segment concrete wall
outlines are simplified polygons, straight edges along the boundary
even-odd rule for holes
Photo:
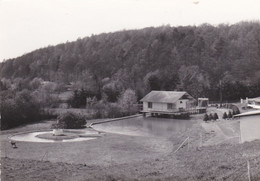
[[[260,115],[254,115],[252,116],[245,116],[240,118],[240,125],[241,141],[242,143],[247,141],[260,140]]]

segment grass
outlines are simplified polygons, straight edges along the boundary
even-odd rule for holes
[[[6,181],[11,180],[135,180],[230,180],[245,180],[247,176],[247,170],[246,160],[250,160],[252,180],[260,180],[260,141],[257,141],[239,144],[237,139],[227,141],[230,132],[225,129],[233,128],[236,134],[237,126],[235,120],[205,123],[209,125],[209,129],[205,129],[202,125],[204,123],[198,114],[191,120],[194,122],[193,127],[185,132],[179,133],[175,133],[169,138],[135,136],[131,136],[112,134],[107,134],[95,140],[81,142],[67,143],[35,143],[17,142],[18,149],[12,149],[7,137],[11,133],[23,130],[30,130],[42,127],[47,127],[42,122],[40,126],[33,125],[19,128],[12,131],[6,132],[2,132],[1,139],[1,161],[2,179]],[[188,136],[190,137],[189,150],[187,146],[182,147],[177,153],[173,153]],[[203,146],[200,147],[201,141],[201,134],[203,138]],[[217,124],[219,128],[212,132]],[[214,144],[207,144],[211,139],[211,143],[218,141]]]

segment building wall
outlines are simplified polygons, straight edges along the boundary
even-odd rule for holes
[[[253,115],[251,116],[245,116],[240,118],[240,125],[241,141],[242,143],[247,141],[260,140],[260,115]]]
[[[174,112],[179,111],[179,107],[180,108],[186,109],[189,108],[189,100],[187,99],[181,99],[183,100],[179,100],[174,103],[171,104],[174,104],[173,109],[168,109],[167,103],[157,103],[153,102],[152,104],[152,108],[148,108],[148,102],[143,102],[143,111],[147,112],[152,111],[163,111]]]

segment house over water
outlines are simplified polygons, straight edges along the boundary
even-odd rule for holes
[[[196,110],[196,100],[190,95],[186,92],[182,91],[152,91],[148,94],[142,99],[139,101],[143,102],[143,109],[144,117],[146,113],[151,113],[152,116],[163,115],[177,115],[181,114],[190,113],[191,110]]]

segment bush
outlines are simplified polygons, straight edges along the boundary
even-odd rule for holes
[[[57,118],[57,123],[55,124],[53,124],[53,128],[68,129],[74,129],[83,128],[85,126],[86,122],[85,118],[82,116],[81,115],[69,112],[68,113],[62,114]]]
[[[213,120],[217,120],[218,118],[218,117],[217,113],[214,113],[213,118]]]
[[[79,89],[81,90],[75,90],[73,94],[73,97],[70,99],[68,103],[72,106],[70,107],[77,108],[81,108],[86,107],[86,99],[88,98],[92,98],[96,97],[97,99],[98,95],[95,93],[94,93],[91,91],[83,89]]]
[[[228,117],[226,112],[225,111],[222,118],[224,119],[227,119]]]
[[[208,114],[205,114],[203,120],[204,121],[208,121],[209,119],[209,118]]]
[[[233,115],[240,114],[240,111],[238,107],[234,105],[231,106],[231,107]]]
[[[210,112],[209,116],[209,120],[213,120],[213,116]]]
[[[230,118],[234,117],[233,116],[230,110],[227,117]]]
[[[15,94],[14,97],[9,97],[6,99],[2,99],[1,104],[1,129],[7,129],[24,124],[41,120],[42,116],[42,112],[41,111],[39,102],[33,98],[28,90],[23,91]]]
[[[129,115],[137,113],[138,109],[136,102],[137,104],[137,98],[134,90],[130,89],[126,89],[128,90],[125,90],[123,94],[121,94],[120,98],[119,96],[118,104],[121,109],[121,112],[125,115]]]

